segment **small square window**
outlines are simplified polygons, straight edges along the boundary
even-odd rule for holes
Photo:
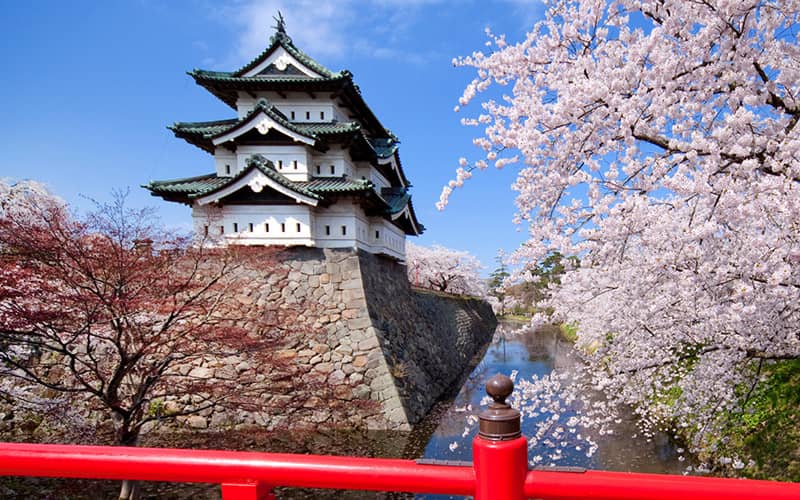
[[[341,227],[341,231],[342,235],[346,235],[347,233],[347,227],[346,225],[342,225]]]
[[[281,232],[286,232],[286,227],[285,223],[281,223]]]
[[[330,235],[331,234],[330,227],[331,226],[327,225],[325,227],[325,233],[326,235]]]

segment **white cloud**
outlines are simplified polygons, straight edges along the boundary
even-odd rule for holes
[[[330,61],[341,62],[354,54],[365,57],[380,59],[391,58],[413,64],[423,64],[432,54],[417,54],[403,50],[402,36],[412,30],[415,19],[420,10],[442,0],[246,0],[233,2],[215,6],[214,15],[223,23],[233,22],[235,30],[239,33],[236,48],[229,58],[233,65],[241,64],[252,59],[266,47],[275,25],[274,18],[280,10],[285,20],[287,31],[297,46],[322,62]]]

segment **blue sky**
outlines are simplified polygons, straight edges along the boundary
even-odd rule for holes
[[[525,230],[512,224],[515,169],[479,171],[463,188],[456,191],[444,213],[434,207],[443,185],[454,176],[459,157],[477,158],[472,139],[480,130],[461,126],[453,107],[473,74],[469,69],[452,67],[452,58],[484,48],[486,26],[514,41],[520,40],[543,10],[539,0],[452,2],[425,0],[214,1],[40,1],[7,3],[0,21],[3,40],[0,51],[4,74],[0,81],[0,131],[3,138],[0,178],[38,180],[80,210],[91,206],[87,198],[106,200],[113,188],[130,188],[130,205],[155,207],[165,225],[189,228],[189,208],[155,199],[138,186],[152,180],[198,175],[214,170],[211,156],[175,137],[165,126],[177,121],[198,121],[231,118],[235,112],[193,82],[185,72],[193,68],[233,71],[256,55],[268,44],[276,11],[282,10],[288,31],[297,46],[333,70],[349,69],[374,113],[401,139],[400,156],[412,184],[416,211],[428,231],[415,242],[425,245],[437,244],[473,252],[491,270],[498,249],[513,250],[524,238]],[[469,114],[478,112],[475,103],[465,110]]]

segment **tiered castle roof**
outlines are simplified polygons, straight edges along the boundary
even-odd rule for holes
[[[143,187],[165,200],[192,205],[196,200],[244,203],[266,197],[277,203],[285,195],[286,203],[301,202],[314,206],[326,206],[345,196],[358,196],[367,215],[380,215],[390,219],[407,234],[419,234],[425,229],[417,220],[408,190],[410,184],[403,171],[398,152],[399,140],[381,124],[365,102],[349,71],[333,72],[299,50],[285,32],[281,23],[267,48],[253,60],[234,72],[209,71],[197,69],[189,72],[196,82],[234,109],[243,92],[255,97],[258,92],[270,91],[284,98],[288,92],[301,92],[315,99],[319,96],[332,99],[349,112],[348,121],[301,122],[290,119],[266,98],[260,98],[246,115],[238,118],[204,122],[176,122],[170,128],[176,136],[212,154],[221,146],[235,151],[237,144],[304,144],[321,154],[335,144],[346,148],[354,162],[369,162],[392,186],[379,188],[369,180],[340,177],[311,177],[306,181],[293,181],[277,170],[270,160],[260,155],[254,155],[248,158],[244,169],[232,176],[224,176],[214,173],[188,178],[151,182]],[[257,178],[271,188],[269,193],[241,189]],[[273,54],[281,48],[303,67],[297,66],[282,56],[276,59]]]

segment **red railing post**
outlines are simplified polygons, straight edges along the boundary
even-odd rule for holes
[[[276,498],[270,485],[262,482],[243,482],[239,483],[221,483],[222,500],[275,500]]]
[[[486,391],[495,400],[488,409],[479,415],[479,433],[473,441],[473,463],[476,481],[474,500],[523,500],[525,481],[527,473],[527,439],[521,435],[520,424],[520,413],[508,405],[504,400],[513,392],[513,382],[506,376],[497,374],[486,383]]]

